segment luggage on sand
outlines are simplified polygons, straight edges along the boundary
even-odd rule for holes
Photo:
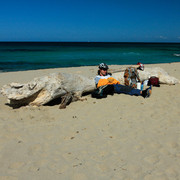
[[[159,80],[159,78],[155,76],[151,76],[153,77],[150,77],[148,82],[148,86],[152,85],[153,86],[160,87]]]

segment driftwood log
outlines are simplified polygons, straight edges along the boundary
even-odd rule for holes
[[[57,98],[61,98],[61,103],[60,108],[65,108],[67,104],[73,101],[80,99],[83,93],[91,92],[95,89],[95,85],[94,78],[88,78],[84,76],[74,74],[60,73],[52,73],[47,76],[39,77],[34,79],[28,83],[24,84],[17,83],[13,83],[5,85],[1,88],[1,93],[8,98],[9,104],[13,107],[19,107],[25,105],[33,105],[37,106],[44,105],[53,100]],[[160,83],[167,84],[175,84],[180,83],[180,81],[174,77],[170,76],[162,68],[156,67],[158,68],[147,68],[143,71],[139,71],[141,81],[146,80],[153,76],[159,77]],[[118,80],[123,84],[124,82],[124,71],[120,72],[113,73],[113,77]]]
[[[66,104],[67,104],[74,100],[78,100],[82,95],[83,93],[92,91],[95,89],[95,85],[93,77],[92,79],[82,76],[73,74],[61,73],[53,73],[46,76],[35,78],[27,84],[13,83],[6,85],[2,86],[1,93],[7,97],[9,101],[8,103],[12,106],[15,107],[19,107],[25,105],[30,105],[37,106],[44,105],[51,101],[57,98],[62,97],[62,103],[60,107],[61,108],[65,108]]]
[[[138,70],[140,78],[141,81],[148,80],[150,77],[155,76],[159,78],[159,80],[160,84],[164,84],[173,85],[180,83],[180,81],[176,78],[172,76],[171,76],[163,69],[159,67],[155,67],[153,68],[145,68],[144,71]],[[118,73],[118,70],[114,71],[115,73],[112,74],[113,77],[118,80],[123,84],[124,82],[124,73],[125,69],[121,69],[121,71],[120,69]]]

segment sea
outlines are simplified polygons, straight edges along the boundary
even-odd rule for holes
[[[180,43],[129,43],[107,42],[0,42],[0,72],[21,71],[54,68],[68,67],[93,66],[103,62],[109,65],[134,65],[140,62],[144,64],[169,63],[176,62],[180,62]]]

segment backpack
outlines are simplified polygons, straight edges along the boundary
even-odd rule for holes
[[[114,86],[112,85],[103,85],[105,86],[101,86],[93,91],[91,95],[93,98],[97,98],[98,99],[102,98],[106,98],[108,94],[109,95],[113,95],[114,93]]]
[[[151,76],[153,77],[150,77],[148,82],[148,86],[152,85],[153,86],[160,87],[159,80],[159,78],[155,76]]]

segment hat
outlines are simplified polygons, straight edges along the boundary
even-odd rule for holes
[[[109,69],[108,65],[104,63],[100,63],[99,65],[99,69]]]
[[[144,68],[144,64],[143,64],[139,62],[136,64],[140,66],[136,69],[142,70],[143,72]]]

